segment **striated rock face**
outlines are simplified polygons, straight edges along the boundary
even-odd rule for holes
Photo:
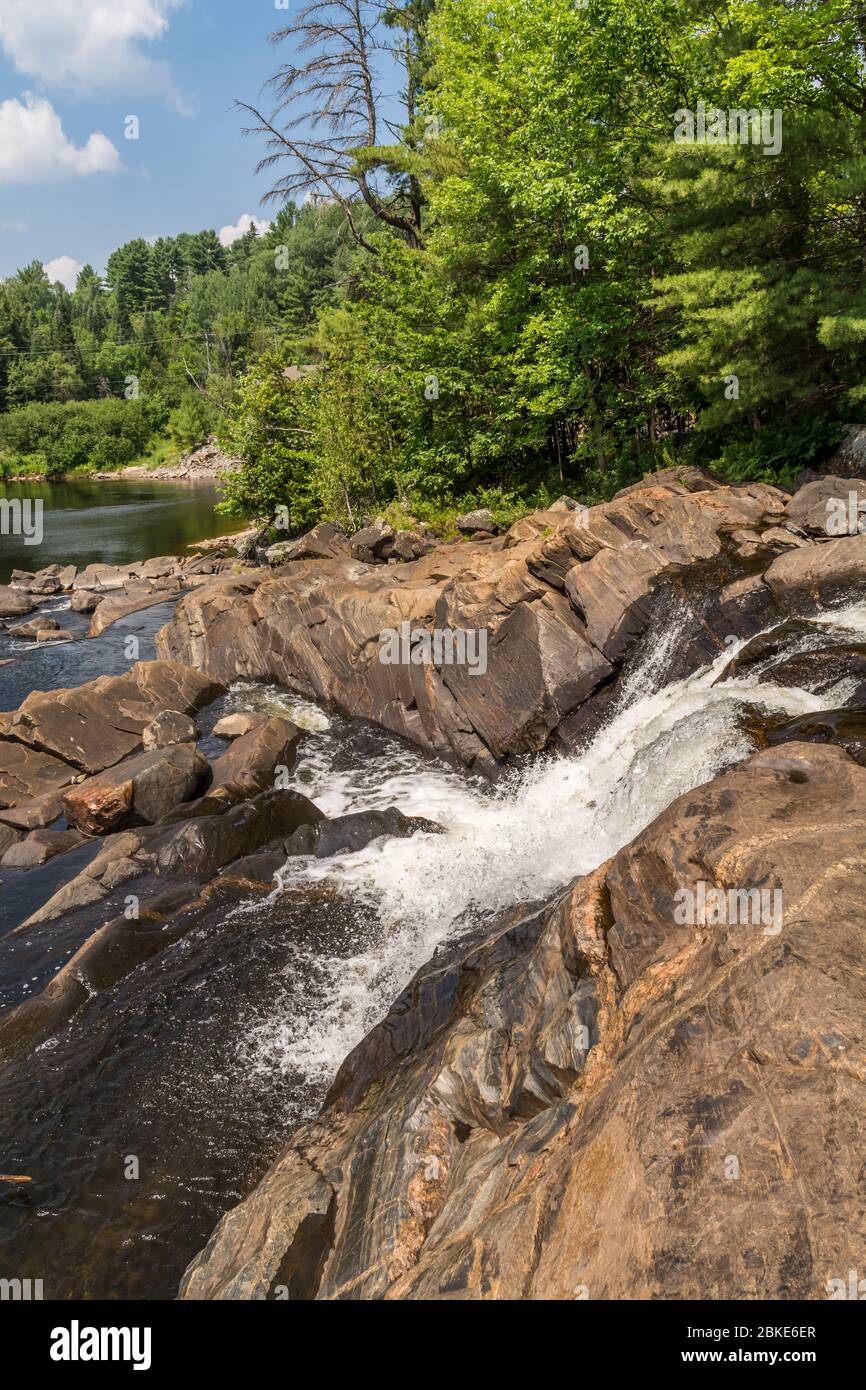
[[[182,661],[227,684],[240,677],[268,678],[355,716],[366,717],[440,755],[487,772],[511,758],[543,749],[566,721],[610,681],[653,621],[654,605],[661,583],[714,568],[715,624],[695,622],[700,660],[723,649],[726,634],[757,631],[771,609],[783,615],[785,602],[743,563],[770,565],[781,548],[775,530],[796,547],[799,541],[786,529],[785,494],[763,484],[727,488],[699,470],[673,470],[588,511],[553,510],[522,519],[503,537],[444,545],[412,562],[371,565],[356,559],[295,560],[275,577],[265,571],[218,579],[187,596],[157,640],[159,655]],[[383,664],[380,637],[408,623],[412,633],[473,633],[485,652],[482,664],[437,659]],[[866,583],[866,567],[859,552],[846,567]],[[745,579],[753,586],[720,598],[717,592]],[[818,548],[804,545],[795,558]]]
[[[320,1119],[303,1127],[254,1192],[226,1216],[181,1283],[184,1298],[364,1299],[793,1299],[826,1297],[826,1280],[857,1266],[866,1234],[861,1137],[866,1111],[866,917],[862,847],[866,830],[866,772],[839,749],[792,743],[763,752],[675,802],[630,845],[545,908],[513,911],[475,947],[428,964],[341,1069]],[[776,908],[738,923],[676,911],[683,888],[699,895],[702,886],[729,890],[762,884]]]

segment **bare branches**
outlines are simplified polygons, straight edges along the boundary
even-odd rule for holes
[[[422,197],[413,173],[400,171],[394,151],[413,149],[412,136],[403,138],[414,122],[416,94],[411,68],[412,52],[406,26],[394,25],[394,0],[309,0],[293,23],[271,35],[271,42],[293,44],[293,59],[278,69],[267,84],[276,98],[271,115],[248,103],[235,103],[256,121],[243,132],[264,137],[266,151],[256,170],[284,170],[263,199],[269,203],[324,190],[342,209],[355,239],[367,250],[374,250],[362,231],[357,214],[359,198],[378,220],[404,233],[411,244],[420,245]],[[401,71],[406,84],[398,99],[389,88]],[[382,128],[391,138],[377,158]],[[394,106],[399,100],[403,121],[394,119]]]

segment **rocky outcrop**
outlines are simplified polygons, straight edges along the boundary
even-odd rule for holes
[[[227,1214],[183,1280],[185,1298],[451,1299],[805,1299],[826,1297],[826,1279],[857,1265],[863,1244],[861,1132],[866,1112],[862,1018],[866,997],[866,914],[861,860],[866,821],[866,772],[837,748],[791,744],[762,752],[674,803],[634,842],[545,908],[512,912],[472,948],[430,962],[342,1067],[320,1119],[303,1127],[251,1196]],[[781,895],[779,913],[682,913],[683,893],[700,902],[701,886],[729,895],[756,886]]]
[[[375,564],[356,559],[297,560],[276,575],[260,572],[222,578],[185,597],[157,640],[159,653],[205,670],[226,684],[240,677],[268,678],[349,714],[373,720],[434,753],[492,773],[499,764],[575,736],[575,717],[602,687],[608,687],[653,624],[660,596],[676,580],[688,581],[691,603],[705,574],[708,611],[694,626],[694,664],[724,649],[725,636],[759,630],[770,610],[784,617],[784,585],[768,586],[751,567],[796,560],[807,570],[815,545],[782,556],[776,530],[798,547],[801,540],[787,530],[786,495],[761,483],[731,488],[698,470],[672,470],[596,508],[542,512],[518,521],[505,536],[443,545],[414,561]],[[435,658],[435,633],[464,635],[477,660]],[[382,635],[405,633],[400,660],[383,660]],[[853,582],[866,584],[866,569],[858,553],[839,563]],[[419,633],[428,635],[432,656],[418,661],[410,651]]]
[[[125,676],[101,677],[77,688],[29,695],[16,712],[0,715],[0,800],[8,806],[69,783],[81,772],[92,774],[103,771],[142,747],[143,731],[160,711],[170,708],[190,715],[216,698],[224,689],[218,682],[175,661],[136,662]]]

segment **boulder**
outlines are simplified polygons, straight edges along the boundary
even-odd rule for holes
[[[278,543],[268,548],[265,553],[269,565],[276,566],[301,560],[336,558],[348,554],[349,544],[342,528],[336,522],[323,522],[304,535],[294,540]]]
[[[0,715],[0,801],[3,797],[4,770],[21,757],[11,750],[26,744],[33,753],[37,748],[70,765],[63,774],[63,781],[69,781],[78,772],[95,773],[113,765],[142,747],[143,730],[161,710],[169,709],[192,714],[225,692],[221,684],[179,663],[170,661],[137,662],[125,676],[100,677],[75,689],[35,692],[27,697],[16,713]],[[22,791],[17,799],[33,796],[50,788],[36,785]],[[63,784],[55,778],[52,785]]]
[[[364,526],[350,538],[349,544],[352,557],[364,563],[384,562],[395,553],[396,534],[393,527],[381,518],[377,518],[374,522]]]
[[[840,602],[866,585],[866,533],[820,543],[813,543],[783,554],[773,561],[765,573],[765,581],[773,593],[794,612],[805,612],[833,602]]]
[[[57,831],[46,829],[36,829],[7,849],[0,861],[3,868],[28,869],[42,865],[54,857],[71,849],[81,842],[83,837],[77,830]]]
[[[119,619],[134,613],[167,601],[176,595],[180,587],[180,580],[174,580],[168,587],[168,581],[162,580],[158,586],[144,580],[126,586],[120,591],[101,600],[93,612],[88,633],[89,638],[100,636],[108,627]]]
[[[259,713],[243,711],[230,714],[223,717],[214,725],[213,732],[216,736],[230,740],[236,739],[259,727],[267,721],[267,716]]]
[[[46,794],[51,794],[70,783],[76,775],[76,769],[61,759],[12,740],[0,740],[0,807],[13,807],[22,802],[29,802]]]
[[[248,797],[273,787],[277,768],[291,766],[301,732],[293,723],[280,717],[274,717],[253,726],[248,732],[237,737],[231,745],[212,765],[211,793],[221,787],[232,786]]]
[[[10,635],[19,639],[32,640],[49,640],[57,636],[60,631],[60,626],[56,620],[40,617],[30,622],[17,624],[8,628]]]
[[[405,816],[395,807],[389,807],[384,810],[353,813],[302,826],[285,844],[285,854],[312,854],[321,859],[343,853],[352,853],[364,848],[373,841],[382,837],[407,838],[420,831],[439,834],[442,827],[423,818]]]
[[[37,604],[24,590],[8,586],[0,585],[0,618],[8,618],[26,615],[36,609]]]
[[[144,728],[142,735],[143,747],[145,751],[151,751],[185,743],[194,743],[199,735],[198,727],[193,719],[177,710],[166,710],[157,715],[155,719]]]
[[[862,1131],[866,1113],[862,1022],[866,998],[866,914],[860,865],[866,806],[866,772],[837,748],[790,743],[764,752],[676,801],[630,845],[541,909],[514,909],[472,946],[439,951],[340,1069],[320,1117],[302,1126],[253,1192],[225,1216],[182,1280],[182,1299],[268,1299],[279,1285],[299,1300],[797,1300],[826,1298],[827,1278],[857,1267],[862,1249]],[[718,925],[681,903],[700,903],[702,887],[720,891],[726,912]],[[753,886],[768,893],[766,913],[728,907]]]
[[[78,784],[64,794],[63,803],[67,822],[90,836],[106,835],[131,823],[155,823],[176,806],[192,797],[208,772],[207,762],[193,746],[188,743],[145,752]]]
[[[851,425],[847,429],[837,450],[827,463],[826,468],[828,473],[848,478],[866,477],[866,425]]]
[[[0,809],[0,823],[25,830],[47,828],[63,815],[62,788],[57,790],[46,792],[29,799],[17,801],[14,805]],[[0,747],[0,757],[4,750]]]
[[[490,510],[483,508],[458,516],[455,524],[460,533],[470,535],[481,532],[490,535],[496,535],[499,529]]]
[[[93,612],[103,600],[104,594],[97,590],[81,589],[72,593],[70,600],[70,611],[87,614]]]
[[[859,519],[863,516],[863,529],[866,529],[866,479],[827,475],[809,482],[800,488],[789,501],[786,508],[788,517],[793,524],[809,534],[834,538],[847,533],[849,516],[853,518],[855,533]],[[840,521],[846,523],[842,531],[838,528]],[[862,502],[863,512],[858,511]]]

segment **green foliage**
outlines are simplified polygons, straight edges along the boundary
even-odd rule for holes
[[[204,443],[214,430],[219,417],[216,409],[204,396],[190,389],[183,395],[179,404],[170,414],[168,420],[168,430],[170,439],[180,450],[187,452]]]
[[[219,437],[224,449],[246,461],[243,470],[228,477],[219,510],[268,522],[286,508],[285,516],[294,532],[316,521],[319,511],[311,480],[315,457],[309,446],[312,437],[307,420],[310,407],[306,382],[288,380],[281,360],[266,353],[240,382],[235,400],[220,427]]]
[[[37,471],[52,475],[78,470],[99,471],[119,468],[131,463],[143,452],[155,432],[165,424],[165,411],[160,402],[106,399],[66,404],[57,403],[34,403],[0,416],[0,461],[5,475]]]

